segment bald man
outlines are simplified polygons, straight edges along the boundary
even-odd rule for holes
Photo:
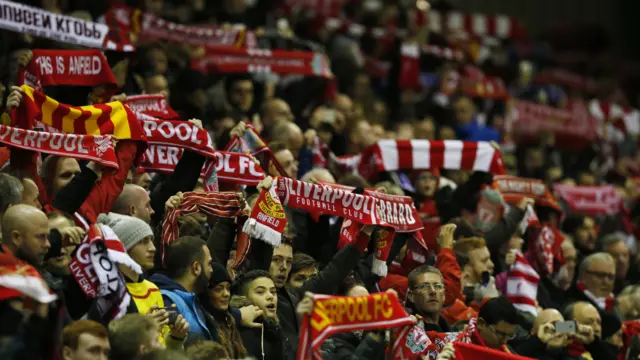
[[[313,178],[318,182],[331,184],[335,184],[336,181],[332,174],[326,169],[320,168],[316,168],[306,173],[302,176],[301,181],[306,182],[310,182]]]
[[[566,354],[568,341],[568,335],[563,333],[557,333],[555,330],[555,323],[565,320],[562,315],[557,309],[546,309],[539,312],[534,322],[530,337],[520,342],[514,343],[514,350],[520,355],[532,357],[538,359],[564,359]]]
[[[304,144],[304,138],[303,134],[301,130],[295,123],[291,122],[281,122],[274,127],[273,132],[271,139],[273,141],[278,141],[284,143],[286,147],[294,156],[297,160],[300,150]]]
[[[290,107],[288,103],[283,100],[278,98],[268,100],[264,105],[261,119],[265,128],[266,134],[272,134],[272,131],[275,125],[281,122],[293,122],[294,118]]]
[[[142,186],[131,184],[126,184],[121,193],[113,205],[111,211],[118,214],[130,216],[138,218],[149,224],[154,213],[154,211],[151,206],[151,200],[146,190]]]
[[[40,210],[30,205],[19,204],[8,208],[2,220],[3,245],[18,258],[36,267],[41,267],[48,252],[51,247],[48,237],[49,232],[47,215]]]

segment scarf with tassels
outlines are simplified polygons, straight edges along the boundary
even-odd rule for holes
[[[208,215],[229,218],[233,218],[242,214],[245,204],[240,194],[232,192],[206,193],[188,192],[184,194],[183,200],[178,208],[168,211],[165,215],[162,227],[162,243],[161,254],[164,261],[165,247],[178,238],[179,234],[178,217],[199,212]]]

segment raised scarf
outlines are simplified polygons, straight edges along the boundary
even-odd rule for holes
[[[3,247],[0,253],[0,300],[4,301],[12,298],[21,297],[24,295],[41,303],[49,303],[57,299],[57,296],[50,290],[45,281],[37,270],[32,266],[18,259],[7,249]]]
[[[455,140],[434,141],[422,140],[380,140],[379,142],[364,150],[361,154],[337,157],[324,157],[329,161],[338,160],[336,166],[348,172],[355,172],[367,179],[373,179],[381,172],[389,172],[401,170],[417,170],[440,169],[482,171],[497,174],[504,174],[504,167],[501,152],[488,142],[471,142]],[[330,161],[326,167],[332,170]]]
[[[297,356],[297,360],[310,359],[321,359],[320,348],[321,344],[330,336],[337,333],[359,331],[371,331],[409,326],[415,323],[402,306],[394,294],[386,292],[365,296],[353,297],[318,295],[313,295],[314,306],[311,315],[304,315],[300,329],[300,337]]]
[[[238,193],[230,192],[207,193],[191,192],[186,192],[182,202],[178,208],[166,212],[162,226],[162,244],[161,253],[164,261],[165,247],[179,237],[179,231],[178,220],[180,216],[192,214],[198,212],[208,215],[229,218],[233,218],[241,215],[245,205],[243,200]]]
[[[43,91],[43,87],[64,85],[71,86],[83,86],[92,87],[104,85],[106,90],[100,96],[102,102],[107,102],[117,89],[117,82],[103,53],[98,50],[50,50],[34,49],[33,57],[26,67],[20,69],[18,83],[28,85],[39,91]]]
[[[174,120],[179,119],[179,115],[174,111],[168,103],[166,96],[163,94],[145,94],[141,95],[135,95],[126,97],[122,102],[130,108],[133,112],[140,113],[156,118],[166,120]]]
[[[529,251],[536,263],[530,263],[540,275],[551,275],[558,271],[565,262],[562,250],[561,249],[561,245],[565,238],[558,230],[545,224],[537,233],[533,233],[529,245]]]
[[[21,4],[7,0],[0,0],[0,28],[15,32],[32,34],[55,41],[92,48],[131,52],[136,50],[128,37],[120,36],[120,29],[95,22],[87,21],[74,17],[52,12],[39,8]]]
[[[146,141],[143,129],[137,117],[129,108],[118,101],[109,103],[83,106],[72,106],[60,103],[27,85],[20,86],[25,95],[19,108],[15,110],[13,118],[15,126],[27,129],[33,129],[36,124],[40,123],[64,132],[82,135],[112,135],[119,140],[129,139],[139,141]]]
[[[262,138],[251,124],[247,124],[247,129],[242,137],[234,136],[229,142],[225,148],[225,151],[237,153],[246,153],[248,152],[258,159],[263,169],[265,169],[267,173],[270,173],[270,167],[273,165],[277,173],[270,175],[277,176],[287,176],[286,172],[282,166],[277,160],[266,142]]]
[[[554,190],[558,197],[567,203],[572,212],[593,215],[614,215],[619,213],[624,207],[623,200],[613,185],[589,186],[574,186],[558,184],[554,186]]]
[[[435,360],[440,352],[446,344],[459,342],[466,343],[473,343],[474,335],[476,331],[476,318],[470,319],[466,329],[460,332],[451,332],[445,333],[433,331],[425,331],[420,323],[395,330],[392,335],[393,343],[393,359],[416,359],[422,356],[431,360]]]
[[[217,180],[256,186],[264,177],[264,171],[246,155],[237,153],[218,152],[214,150],[212,141],[207,131],[189,122],[185,121],[160,120],[138,113],[143,125],[147,139],[150,145],[146,152],[141,165],[146,171],[172,172],[184,150],[189,150],[205,156],[207,160],[201,172],[201,176],[205,181],[205,190],[210,191],[218,191]]]
[[[97,300],[100,318],[110,318],[114,319],[124,316],[131,299],[126,287],[126,283],[116,264],[123,264],[138,274],[142,274],[142,269],[128,254],[123,245],[112,230],[108,226],[100,224],[94,224],[87,227],[87,235],[75,251],[73,258],[68,265],[72,275],[87,297]]]
[[[28,130],[0,125],[0,142],[12,147],[46,153],[65,157],[69,157],[93,161],[107,167],[118,169],[118,164],[113,144],[109,136],[80,135],[60,133],[52,133],[40,131]]]
[[[240,48],[229,46],[222,47],[211,47],[206,49],[206,53],[204,57],[192,60],[191,67],[205,74],[212,73],[271,73],[283,75],[294,75],[311,76],[327,78],[333,78],[326,54],[306,51],[272,50],[264,49]]]
[[[507,279],[505,295],[514,305],[517,309],[531,314],[537,317],[537,293],[538,285],[540,281],[540,277],[532,266],[528,262],[521,252],[516,254],[516,262],[510,266],[507,272]]]
[[[548,207],[562,213],[561,208],[543,181],[538,179],[515,177],[517,176],[503,175],[494,176],[494,184],[500,191],[505,201],[510,204],[517,204],[522,198],[527,197],[534,199],[536,206]]]
[[[138,39],[141,43],[162,40],[180,44],[186,44],[196,46],[242,46],[255,47],[257,42],[255,33],[242,27],[235,26],[229,30],[209,25],[188,25],[171,22],[156,16],[156,15],[123,5],[115,5],[105,15],[105,21],[109,26],[120,29],[125,33]]]

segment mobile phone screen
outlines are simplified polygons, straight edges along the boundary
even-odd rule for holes
[[[557,333],[575,333],[577,328],[576,322],[574,321],[560,321],[555,323],[555,329]]]

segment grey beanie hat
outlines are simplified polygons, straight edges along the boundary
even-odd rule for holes
[[[150,226],[145,222],[137,218],[113,213],[109,213],[108,215],[102,214],[98,217],[98,221],[110,227],[115,233],[127,251],[128,251],[141,241],[150,236],[153,237],[153,232]]]

